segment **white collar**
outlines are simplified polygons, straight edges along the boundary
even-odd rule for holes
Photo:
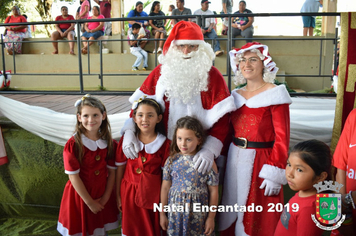
[[[292,101],[287,90],[286,89],[285,85],[280,85],[270,89],[266,90],[248,99],[246,99],[236,91],[240,89],[237,89],[233,90],[231,94],[234,98],[234,101],[238,110],[241,107],[245,104],[246,106],[250,108],[254,108],[265,107],[273,105],[290,104],[292,103]]]
[[[88,149],[92,151],[96,151],[99,146],[100,149],[104,149],[107,148],[107,141],[102,139],[99,139],[95,141],[88,138],[83,134],[81,134],[81,137],[83,145],[88,148]]]
[[[144,147],[147,154],[153,154],[157,152],[161,147],[165,141],[166,139],[167,138],[163,135],[159,133],[158,134],[156,138],[153,142],[147,144],[143,144],[140,140],[138,140],[140,145],[140,151],[142,151]]]

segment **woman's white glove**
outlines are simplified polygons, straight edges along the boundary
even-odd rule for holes
[[[196,153],[193,159],[193,162],[195,162],[194,168],[198,170],[198,172],[205,173],[211,170],[213,164],[214,158],[214,154],[209,150],[205,148],[203,148],[197,153]]]
[[[137,138],[135,134],[132,130],[127,130],[126,129],[125,134],[123,137],[123,143],[122,148],[124,153],[126,157],[130,159],[134,159],[138,157],[138,153],[140,150],[140,146]]]
[[[264,179],[260,187],[260,189],[266,188],[265,189],[264,195],[267,196],[278,195],[280,191],[281,187],[281,185],[272,181],[268,180],[269,179]]]

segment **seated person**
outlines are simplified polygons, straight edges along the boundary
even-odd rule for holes
[[[69,39],[67,40],[74,40],[75,36],[74,27],[75,27],[75,23],[63,23],[59,24],[55,24],[56,31],[53,32],[51,36],[51,40],[55,41],[60,39],[67,38]],[[61,11],[62,15],[56,17],[54,21],[66,21],[75,20],[73,16],[68,14],[68,8],[65,6],[61,6]],[[74,46],[75,42],[69,42],[69,45],[70,49],[69,54],[74,55],[75,55],[74,50]],[[58,54],[58,42],[52,42],[54,48],[54,52],[51,53],[53,54]]]
[[[25,25],[21,25],[17,26],[5,26],[6,32],[4,37],[5,47],[7,51],[8,54],[13,55],[13,51],[14,51],[19,54],[23,53],[22,52],[22,41],[25,36],[25,34],[27,26]],[[4,23],[18,23],[27,22],[26,18],[20,14],[20,10],[19,10],[18,6],[13,6],[12,11],[12,15],[6,18]]]
[[[104,35],[104,22],[86,22],[84,28],[85,26],[85,31],[82,35],[81,39],[84,40],[95,40]],[[92,12],[93,16],[92,16],[87,19],[102,19],[106,18],[104,16],[100,14],[100,8],[97,6],[93,6]],[[88,46],[92,45],[95,41],[91,41],[89,42],[83,42],[83,46],[82,51],[83,54],[87,54]]]
[[[139,2],[136,2],[135,9],[130,11],[127,16],[128,17],[147,17],[148,15],[147,13],[143,11],[143,4],[141,1],[137,1]],[[144,27],[146,34],[145,38],[150,38],[150,31],[145,27],[149,26],[149,22],[146,20],[132,20],[127,22],[129,23],[129,29],[130,27],[128,34],[129,36],[131,33],[131,29],[133,24],[136,23],[140,24],[143,28]],[[145,41],[145,43],[143,43],[140,45],[142,49],[143,49],[148,42],[149,41]]]
[[[220,49],[220,42],[216,39],[218,38],[217,35],[216,31],[214,30],[215,22],[215,18],[205,18],[205,23],[201,29],[204,36],[208,37],[209,39],[213,39],[215,40],[214,51],[216,56],[219,56],[223,54],[223,53]],[[194,15],[214,15],[214,13],[208,9],[209,7],[209,3],[211,3],[207,0],[202,0],[201,3],[201,9],[196,10],[194,13]]]
[[[167,33],[165,29],[165,19],[157,19],[153,20],[149,20],[152,30],[152,34],[155,38],[156,39],[164,39]],[[165,16],[165,15],[160,9],[160,2],[158,1],[154,1],[152,5],[152,7],[149,16]],[[159,46],[157,52],[158,53],[162,53],[162,50],[164,41],[162,40],[159,41]],[[153,53],[156,53],[156,49],[154,49]]]
[[[254,17],[235,17],[233,18],[232,19],[232,38],[235,38],[240,35],[245,38],[252,38],[254,30],[252,25],[254,20]],[[248,9],[246,9],[246,1],[242,0],[239,3],[239,11],[237,11],[233,14],[246,13],[244,14],[253,12]],[[252,42],[252,39],[247,39],[246,42]]]
[[[192,15],[192,13],[190,9],[184,7],[184,0],[177,0],[176,2],[177,8],[172,11],[172,16],[185,15]],[[172,19],[172,22],[173,26],[177,23],[182,20],[187,21],[191,21],[191,19],[189,18],[183,18],[179,19]]]
[[[132,26],[132,30],[130,31],[129,40],[130,38],[129,44],[130,42],[130,52],[138,58],[136,60],[132,67],[132,71],[136,71],[140,70],[138,69],[143,59],[144,61],[143,66],[143,70],[147,70],[148,64],[148,53],[144,50],[142,49],[141,44],[145,43],[146,42],[142,40],[145,36],[144,34],[140,35],[139,33],[141,27],[142,27],[139,23],[134,23]]]

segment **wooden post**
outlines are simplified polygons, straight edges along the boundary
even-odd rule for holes
[[[336,17],[334,16],[323,16],[322,19],[322,25],[321,32],[323,36],[327,36],[335,35],[336,19]],[[323,12],[337,12],[337,0],[324,0],[323,3]]]
[[[124,17],[124,1],[122,0],[111,0],[112,10],[112,18],[120,18]],[[112,22],[112,34],[115,35],[121,35],[124,29],[123,24],[123,22],[115,21],[117,22]]]

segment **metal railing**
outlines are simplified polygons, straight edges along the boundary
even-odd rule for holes
[[[78,50],[78,73],[18,73],[16,69],[16,59],[14,50],[13,52],[13,71],[12,75],[50,75],[48,76],[78,75],[79,79],[80,89],[79,94],[84,94],[83,75],[98,75],[100,82],[100,86],[104,87],[103,76],[147,76],[147,73],[104,73],[103,66],[103,58],[102,47],[103,41],[112,42],[118,41],[122,42],[129,41],[129,39],[107,39],[91,40],[99,43],[99,54],[100,66],[99,73],[91,73],[90,66],[90,47],[88,46],[88,73],[83,73],[83,62],[81,53],[81,42],[89,42],[89,40],[83,40],[78,36],[76,40],[66,40],[65,43],[70,42],[76,42]],[[236,17],[255,17],[304,16],[340,16],[340,13],[251,13],[247,14],[231,14],[209,15],[184,15],[184,18],[196,19],[195,20],[201,27],[204,23],[206,18],[227,17],[229,24],[228,26],[231,30],[231,18]],[[79,35],[81,23],[90,22],[117,22],[143,20],[166,19],[182,19],[182,16],[158,16],[152,17],[147,17],[115,18],[101,19],[61,21],[36,22],[16,23],[6,24],[2,23],[0,26],[36,25],[67,23],[76,23],[76,28]],[[335,37],[327,38],[300,37],[292,38],[283,38],[277,37],[259,38],[259,40],[291,40],[315,40],[320,41],[319,66],[319,73],[316,75],[311,75],[301,74],[297,75],[293,74],[285,75],[277,75],[277,77],[328,77],[332,78],[336,71],[336,63],[334,63],[334,74],[328,74],[326,75],[321,73],[322,61],[323,41],[333,41],[334,49],[334,57],[336,60],[337,48],[338,32],[336,28]],[[219,41],[227,41],[227,51],[231,50],[233,41],[245,40],[251,38],[232,38],[232,33],[230,29],[228,32],[227,38],[218,38]],[[227,76],[229,88],[231,92],[231,69],[229,56],[227,56],[226,63],[226,74],[222,75]],[[29,93],[37,93],[72,94],[76,94],[79,92],[74,92],[44,91],[27,91]],[[5,59],[3,35],[1,35],[2,65],[4,71],[6,71],[6,66]],[[52,43],[53,41],[23,41],[20,43]],[[154,41],[156,52],[157,50],[157,42],[164,39],[159,39],[149,38],[148,41]],[[105,94],[128,94],[133,92],[105,92]],[[210,39],[205,39],[213,44],[214,46],[215,40]],[[1,93],[14,93],[15,91],[1,91]],[[157,66],[157,52],[155,55],[155,66]],[[64,40],[57,40],[56,42],[64,43]],[[20,93],[26,93],[26,91],[17,91]],[[5,79],[6,81],[6,73],[4,73]]]

